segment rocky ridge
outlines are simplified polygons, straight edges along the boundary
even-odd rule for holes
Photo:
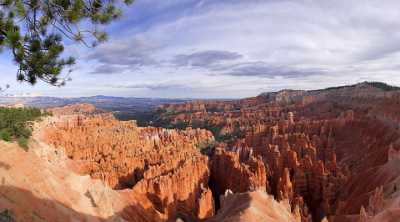
[[[9,209],[28,222],[32,215],[52,221],[78,220],[101,221],[105,220],[148,221],[291,221],[301,222],[322,221],[326,222],[395,221],[399,213],[400,157],[398,104],[400,100],[398,88],[374,83],[363,83],[357,85],[313,91],[300,91],[286,90],[241,100],[219,101],[197,101],[189,103],[163,105],[157,110],[158,118],[156,124],[168,124],[168,128],[180,125],[181,130],[156,127],[138,127],[134,121],[118,121],[109,113],[103,112],[88,104],[53,109],[54,116],[47,118],[36,126],[31,150],[27,153],[11,148],[0,160],[3,177],[0,202],[0,210]],[[18,202],[35,203],[31,206],[25,205],[26,211],[17,210]],[[33,195],[22,195],[15,187],[22,188]],[[48,212],[42,210],[47,205],[56,210]],[[51,182],[37,183],[49,177]],[[47,169],[31,171],[30,168]],[[55,184],[57,192],[51,190]],[[14,146],[6,143],[4,147]]]
[[[147,197],[153,204],[154,208],[169,218],[181,217],[195,219],[200,219],[214,215],[213,200],[208,185],[209,172],[208,167],[208,157],[201,155],[195,145],[204,141],[214,140],[212,134],[206,130],[196,129],[190,129],[183,131],[170,130],[149,127],[143,128],[137,127],[133,121],[119,121],[109,114],[94,114],[89,116],[81,115],[72,116],[65,120],[49,124],[43,131],[43,141],[65,152],[68,157],[79,164],[78,172],[83,175],[87,174],[96,179],[101,179],[114,189],[119,190],[127,189]]]
[[[298,208],[303,221],[319,221],[326,216],[329,221],[338,221],[351,220],[352,216],[345,215],[358,215],[363,207],[371,219],[385,208],[382,204],[387,197],[379,191],[380,187],[392,183],[398,176],[396,168],[376,171],[393,159],[399,148],[398,138],[399,134],[398,127],[399,121],[396,106],[400,98],[398,88],[379,83],[366,83],[314,91],[300,91],[286,90],[275,93],[267,93],[256,97],[235,101],[222,102],[218,105],[213,102],[201,104],[197,100],[196,107],[204,107],[200,110],[184,110],[185,105],[179,104],[177,113],[170,104],[167,111],[162,107],[158,110],[159,118],[173,125],[195,126],[212,130],[219,141],[213,157],[217,158],[225,153],[233,153],[224,158],[235,161],[220,160],[212,162],[211,181],[213,181],[213,175],[224,175],[234,181],[242,177],[249,178],[253,183],[245,189],[252,190],[255,185],[264,188],[278,200],[288,200],[292,211]],[[267,180],[261,184],[253,181],[264,181],[254,176],[258,170],[251,169],[247,163],[249,156],[262,159]],[[211,189],[219,194],[224,192],[218,190],[230,189],[242,193],[241,184],[245,184],[246,180],[242,179],[242,183],[221,183],[211,184]],[[362,184],[369,176],[373,182],[366,186]],[[235,177],[229,177],[231,170],[236,169]],[[366,207],[372,203],[381,207]],[[243,168],[248,170],[236,170]]]

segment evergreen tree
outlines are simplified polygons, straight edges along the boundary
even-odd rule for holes
[[[60,75],[64,68],[69,67],[75,63],[74,57],[62,58],[61,55],[64,49],[62,38],[65,37],[70,40],[80,42],[89,47],[94,47],[100,42],[104,41],[108,38],[105,32],[101,31],[101,27],[120,17],[123,4],[130,5],[134,0],[124,0],[120,2],[116,0],[0,0],[0,52],[5,48],[10,50],[14,58],[15,63],[19,66],[17,73],[17,81],[26,81],[34,85],[39,80],[58,86],[64,85],[68,78]],[[85,29],[80,28],[82,23],[84,23]]]
[[[8,108],[0,107],[0,139],[8,142],[17,141],[22,148],[27,149],[28,145],[28,140],[32,133],[31,125],[33,121],[40,119],[40,117],[45,116],[50,114],[46,112],[42,112],[39,108]]]

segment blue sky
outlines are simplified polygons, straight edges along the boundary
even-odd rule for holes
[[[9,93],[17,94],[28,93],[39,95],[69,97],[99,95],[146,97],[193,98],[236,98],[253,96],[265,91],[272,91],[285,88],[300,89],[312,89],[366,81],[382,81],[400,86],[400,9],[400,1],[365,1],[259,0],[137,0],[134,4],[125,10],[122,18],[106,28],[110,36],[109,41],[92,50],[79,44],[68,45],[65,54],[75,56],[78,62],[74,67],[74,71],[71,75],[72,79],[65,87],[58,88],[42,84],[33,86],[15,81],[16,68],[7,53],[0,54],[1,85],[10,84]]]

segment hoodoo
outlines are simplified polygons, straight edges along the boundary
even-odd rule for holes
[[[80,104],[47,110],[54,115],[44,117],[33,124],[33,134],[28,151],[21,150],[16,144],[2,142],[3,152],[0,158],[0,173],[1,178],[0,201],[1,218],[12,218],[17,221],[32,221],[34,217],[44,221],[231,221],[321,222],[395,221],[400,212],[399,201],[400,173],[399,156],[400,150],[397,112],[389,108],[398,102],[400,91],[394,90],[389,96],[379,97],[379,89],[372,87],[365,88],[357,86],[314,91],[294,92],[288,91],[279,96],[267,94],[248,99],[224,101],[197,101],[192,103],[163,105],[156,110],[157,118],[151,121],[153,126],[139,127],[135,121],[119,121],[110,113],[88,104]],[[179,130],[162,128],[166,123],[169,128],[176,126]]]
[[[400,84],[400,1],[358,0],[350,1],[284,0],[0,0],[0,222],[400,222],[400,87],[393,84]]]

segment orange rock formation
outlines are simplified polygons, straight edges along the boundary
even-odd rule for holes
[[[188,129],[184,131],[169,130],[149,127],[145,128],[139,128],[132,121],[122,122],[115,119],[109,114],[96,114],[91,116],[79,115],[51,124],[44,131],[44,140],[55,147],[64,150],[67,156],[79,164],[79,174],[90,174],[94,178],[103,180],[111,187],[115,189],[127,189],[132,190],[136,193],[145,195],[153,204],[158,211],[170,218],[184,217],[194,219],[201,219],[212,216],[214,212],[213,198],[208,187],[208,182],[210,173],[208,169],[208,158],[204,156],[196,149],[196,145],[204,141],[213,141],[212,133],[205,130],[195,129]]]
[[[285,90],[240,100],[215,101],[209,100],[163,105],[157,110],[158,124],[174,125],[185,130],[167,129],[155,127],[137,127],[134,121],[119,122],[111,114],[96,110],[93,106],[85,104],[53,109],[54,117],[48,117],[40,126],[34,139],[41,143],[36,147],[50,146],[51,152],[35,149],[29,153],[19,154],[23,159],[13,159],[11,153],[0,159],[0,172],[5,173],[6,184],[34,191],[37,195],[59,200],[62,204],[49,209],[57,209],[47,214],[43,209],[48,203],[22,197],[16,191],[7,189],[1,192],[0,207],[13,210],[24,217],[39,209],[39,216],[54,221],[67,216],[57,208],[67,205],[73,218],[83,218],[86,214],[94,215],[93,221],[99,220],[124,219],[130,221],[193,221],[249,221],[344,222],[397,221],[400,215],[400,145],[399,116],[400,91],[379,84],[363,83],[358,85],[311,91]],[[33,161],[35,165],[21,164],[11,169],[22,178],[27,177],[27,181],[12,177],[1,163],[13,165],[15,161]],[[25,201],[35,203],[33,207],[25,206],[29,212],[18,211],[16,204]],[[33,173],[27,169],[36,165],[49,170]],[[42,186],[37,183],[47,177],[51,181]],[[67,158],[48,158],[47,155],[63,155]],[[107,200],[103,200],[102,189],[107,189]],[[55,192],[49,184],[57,184]],[[67,188],[69,183],[73,184],[74,188]],[[36,181],[31,189],[28,184]],[[67,193],[66,197],[57,193]],[[107,203],[116,203],[110,207]]]
[[[300,222],[301,218],[295,212],[291,212],[289,204],[284,202],[277,202],[273,197],[268,195],[264,192],[260,191],[253,191],[255,192],[250,192],[235,194],[228,192],[221,198],[221,209],[217,216],[206,221],[209,222],[244,222],[255,221],[282,222]]]
[[[267,173],[262,159],[251,156],[251,154],[246,157],[241,156],[236,152],[225,151],[224,149],[218,148],[213,156],[211,163],[211,182],[215,195],[218,196],[224,194],[228,189],[234,192],[242,192],[258,190],[266,191],[267,185]]]
[[[256,172],[239,169],[249,169],[246,162],[250,153],[253,158],[261,158],[267,177],[264,187],[279,200],[288,199],[292,209],[298,207],[303,221],[309,221],[311,213],[314,221],[341,215],[358,214],[362,206],[368,206],[380,209],[382,200],[370,194],[378,188],[393,181],[397,175],[397,170],[392,170],[390,176],[382,167],[387,161],[398,158],[399,138],[398,126],[400,118],[394,107],[400,100],[400,91],[389,91],[378,84],[363,83],[354,86],[342,87],[316,91],[297,91],[285,90],[280,92],[264,94],[257,97],[233,101],[196,101],[197,110],[185,110],[185,107],[191,107],[190,103],[176,105],[169,105],[167,110],[163,106],[157,111],[161,119],[172,124],[183,124],[211,129],[222,142],[224,151],[216,149],[211,166],[211,182],[221,180],[214,186],[218,195],[229,189],[243,193],[243,187],[251,191],[255,185],[243,186],[251,181],[263,181],[255,178]],[[371,178],[371,182],[365,185],[365,178]],[[235,176],[230,176],[233,169],[237,170]],[[221,175],[225,175],[228,181],[222,181]],[[367,212],[379,211],[366,208]]]

